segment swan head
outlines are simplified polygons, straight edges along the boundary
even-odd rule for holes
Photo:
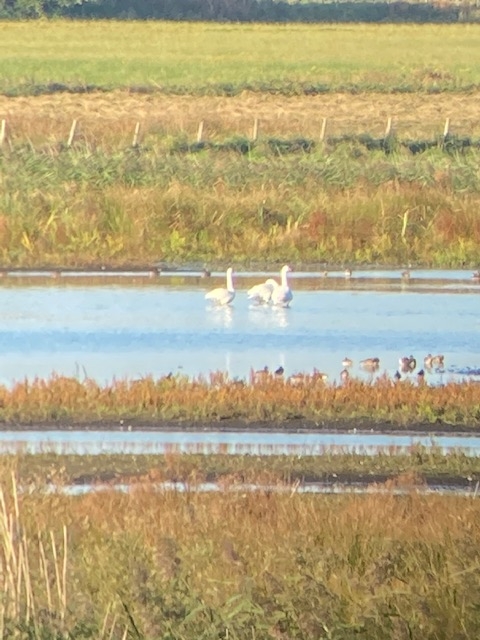
[[[292,268],[288,265],[284,265],[281,270],[282,273],[287,273],[292,271]]]

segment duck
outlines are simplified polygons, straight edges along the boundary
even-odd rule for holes
[[[201,278],[207,278],[211,276],[211,271],[206,268],[203,268],[201,274]]]
[[[277,378],[279,378],[283,377],[284,373],[284,368],[283,366],[279,366],[274,372],[274,376]]]
[[[408,270],[404,270],[401,275],[402,280],[410,280],[411,274],[410,270],[406,269]]]
[[[424,383],[425,379],[425,373],[423,369],[422,369],[418,371],[417,376],[417,380],[419,384],[420,384]]]
[[[350,358],[346,357],[342,360],[342,366],[345,368],[351,367],[353,365],[353,361]]]
[[[401,375],[399,371],[397,370],[394,375],[393,377],[395,382],[399,382],[401,379]]]
[[[281,270],[281,284],[273,289],[271,296],[271,303],[276,306],[288,307],[293,298],[293,294],[289,286],[287,274],[292,271],[291,267],[288,265],[284,265]]]
[[[235,292],[233,282],[233,271],[232,267],[229,267],[226,272],[226,287],[219,287],[212,290],[205,294],[205,299],[209,300],[216,306],[223,306],[228,305],[232,302],[235,297]]]
[[[345,383],[349,381],[350,379],[350,374],[348,370],[349,369],[344,368],[341,372],[340,374],[340,378],[343,383]]]
[[[254,384],[255,383],[260,383],[265,381],[270,378],[271,374],[270,375],[269,367],[265,365],[262,369],[253,372],[253,376],[252,376]]]
[[[400,357],[399,362],[402,371],[404,372],[413,371],[416,367],[416,359],[411,355],[409,356]]]
[[[271,300],[273,291],[279,286],[278,282],[272,278],[268,278],[264,283],[252,286],[247,292],[247,297],[251,300],[259,304],[268,304]]]
[[[476,270],[472,275],[472,279],[477,282],[480,282],[480,270]]]
[[[430,353],[424,358],[424,365],[425,367],[430,369],[434,367],[442,367],[444,364],[444,355],[440,354],[436,355],[435,356]]]
[[[350,279],[352,276],[352,269],[350,268],[346,268],[344,272],[344,275],[346,279]]]
[[[370,357],[372,358],[367,358],[361,361],[360,362],[360,366],[365,369],[371,370],[375,370],[379,368],[380,361],[378,357]]]
[[[314,368],[311,376],[312,380],[326,382],[328,379],[328,374],[320,371],[318,369]]]

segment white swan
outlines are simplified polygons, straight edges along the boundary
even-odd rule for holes
[[[293,294],[288,284],[287,274],[292,271],[289,265],[284,265],[281,270],[281,284],[275,288],[272,292],[271,299],[271,303],[276,306],[288,307],[290,303],[293,298]]]
[[[279,287],[278,281],[277,283],[273,278],[269,278],[263,283],[255,285],[248,290],[247,295],[249,299],[259,304],[269,303],[271,299],[273,290]]]
[[[205,299],[209,300],[215,305],[227,305],[231,303],[235,297],[235,292],[233,282],[233,270],[230,266],[226,272],[226,288],[220,287],[214,289],[205,294]]]

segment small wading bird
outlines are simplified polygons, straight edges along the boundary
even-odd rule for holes
[[[373,371],[378,369],[379,367],[380,361],[378,357],[373,357],[371,358],[367,358],[361,361],[360,362],[360,366],[365,369]]]
[[[209,270],[205,268],[204,267],[201,273],[201,277],[203,278],[207,278],[211,276],[211,274],[210,270]]]
[[[406,269],[408,270],[403,271],[401,275],[402,279],[402,280],[407,281],[405,280],[410,280],[411,275],[410,270]]]
[[[277,288],[279,285],[274,279],[270,278],[263,283],[255,285],[248,290],[247,294],[247,298],[258,304],[267,304],[271,301],[272,295],[273,290]]]
[[[444,356],[440,354],[436,355],[435,356],[429,353],[424,359],[424,365],[425,367],[430,369],[434,367],[443,367],[444,363]]]
[[[345,368],[350,367],[353,365],[353,361],[350,358],[346,357],[345,357],[342,362],[342,366]]]
[[[226,288],[222,287],[216,288],[210,291],[205,295],[205,299],[209,300],[213,305],[218,306],[222,306],[227,305],[231,303],[235,297],[235,292],[233,282],[233,270],[230,266],[226,272]]]
[[[352,276],[352,269],[350,268],[346,268],[344,272],[344,275],[346,279],[350,279]]]
[[[282,378],[284,374],[284,370],[283,366],[280,366],[275,370],[274,375],[277,378]]]
[[[399,359],[399,363],[402,371],[405,372],[413,371],[416,367],[416,362],[415,358],[411,355],[409,356],[402,357]]]
[[[291,267],[288,265],[284,265],[281,270],[281,284],[273,289],[271,296],[271,303],[276,306],[288,307],[293,298],[293,293],[289,286],[287,274],[292,271]]]
[[[340,378],[343,383],[349,382],[350,376],[349,372],[346,368],[342,370],[340,374]]]
[[[476,270],[472,275],[472,279],[477,282],[480,282],[480,270]]]
[[[271,377],[271,375],[268,366],[264,366],[261,370],[254,371],[252,376],[253,382],[258,384],[259,383],[264,382]]]

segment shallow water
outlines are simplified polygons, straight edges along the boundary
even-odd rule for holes
[[[326,278],[322,272],[293,273],[291,279],[294,298],[290,309],[252,306],[247,299],[246,290],[272,273],[250,272],[236,275],[237,296],[231,308],[211,309],[203,298],[206,291],[223,283],[224,275],[216,272],[209,278],[200,278],[198,272],[173,272],[151,278],[149,272],[139,273],[63,274],[50,277],[35,272],[10,275],[1,279],[0,304],[3,311],[0,333],[0,382],[6,384],[29,377],[47,377],[54,372],[83,379],[86,375],[104,383],[116,378],[136,379],[150,374],[160,376],[170,373],[194,376],[217,370],[226,371],[230,376],[247,379],[251,369],[284,367],[286,375],[316,368],[328,374],[330,382],[338,381],[344,356],[348,356],[355,362],[350,374],[367,380],[384,372],[392,376],[398,368],[398,357],[412,354],[417,358],[419,370],[427,353],[444,353],[446,371],[427,371],[426,382],[437,385],[450,380],[480,380],[480,285],[471,279],[472,271],[413,271],[409,282],[402,281],[399,271],[366,270],[354,272],[352,279],[346,279],[342,271],[330,272]],[[357,364],[362,358],[380,357],[380,370],[373,374],[361,370]],[[402,376],[417,379],[415,373]]]
[[[176,453],[199,454],[274,455],[312,455],[352,453],[366,455],[373,455],[381,452],[387,455],[407,453],[414,447],[433,447],[444,453],[461,451],[468,455],[480,455],[480,436],[458,435],[436,435],[435,437],[392,433],[388,434],[364,432],[330,433],[249,432],[196,431],[152,431],[130,430],[127,424],[124,430],[112,431],[61,430],[39,431],[34,429],[27,431],[0,431],[0,453],[24,453],[35,454],[44,452],[69,453],[82,455],[115,454],[155,454]]]

